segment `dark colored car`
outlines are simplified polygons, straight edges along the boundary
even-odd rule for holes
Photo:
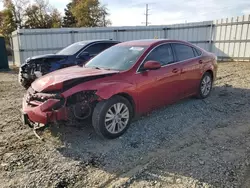
[[[54,54],[49,54],[37,56],[32,57],[27,59],[24,64],[21,65],[19,72],[19,81],[23,87],[28,88],[33,81],[37,78],[50,72],[63,68],[75,65],[82,65],[90,59],[102,51],[120,42],[117,41],[106,40],[94,40],[90,41],[83,41],[74,43],[67,47]]]
[[[190,43],[184,41],[170,40],[139,40],[120,43],[104,51],[92,59],[82,67],[76,66],[53,72],[36,80],[29,89],[23,100],[23,122],[33,127],[38,123],[40,127],[52,123],[60,121],[67,121],[71,118],[81,119],[80,120],[91,117],[93,126],[98,134],[107,138],[115,138],[123,134],[129,126],[132,119],[135,116],[147,113],[155,109],[175,102],[186,97],[195,96],[202,99],[208,97],[211,91],[213,82],[215,80],[217,71],[217,60],[216,56]]]

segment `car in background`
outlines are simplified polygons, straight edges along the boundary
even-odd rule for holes
[[[92,123],[94,128],[98,134],[106,138],[116,138],[123,134],[129,126],[133,117],[147,113],[157,108],[170,104],[187,97],[194,96],[203,99],[209,96],[212,89],[212,84],[216,77],[217,67],[216,56],[190,43],[184,41],[176,40],[154,39],[156,40],[139,40],[120,43],[102,52],[92,59],[82,67],[75,66],[53,72],[36,80],[28,90],[26,95],[23,99],[23,122],[36,129],[52,123],[63,121],[68,121],[72,118],[82,120],[88,118],[92,118]]]
[[[37,56],[31,57],[26,59],[25,63],[21,65],[19,72],[19,83],[27,89],[34,80],[39,77],[53,71],[67,67],[75,65],[82,65],[90,59],[102,51],[114,45],[119,43],[118,41],[108,40],[92,40],[90,41],[82,41],[74,43],[54,54],[48,54]]]

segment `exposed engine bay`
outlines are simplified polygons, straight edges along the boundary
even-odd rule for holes
[[[66,58],[42,58],[38,59],[35,59],[27,60],[26,63],[21,66],[19,72],[19,81],[23,87],[28,88],[34,80],[46,74],[55,70],[67,67],[72,65],[61,63]]]
[[[48,64],[44,65],[43,66],[40,62],[39,64],[33,63],[29,63],[31,64],[24,64],[24,65],[20,67],[19,77],[19,81],[25,88],[29,87],[29,86],[35,79],[40,77],[45,74],[49,72],[50,66]]]
[[[69,111],[69,120],[74,121],[74,119],[80,120],[84,120],[90,117],[91,117],[93,110],[96,104],[99,97],[96,94],[95,96],[95,91],[83,91],[70,96],[67,100],[66,107],[68,107]]]

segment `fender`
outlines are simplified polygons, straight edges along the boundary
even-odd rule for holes
[[[57,70],[61,68],[61,64],[57,62],[52,62],[51,65],[51,67],[49,71],[50,72]]]
[[[105,100],[119,93],[125,93],[129,94],[135,101],[136,95],[136,87],[134,84],[127,82],[116,80],[108,80],[100,83],[97,78],[97,80],[94,80],[77,85],[68,90],[61,94],[66,98],[78,92],[90,90],[96,90],[96,96],[97,94],[100,98]]]
[[[54,72],[52,71],[58,70],[62,68],[65,68],[66,67],[75,65],[72,61],[68,60],[60,60],[62,61],[51,62],[51,67],[49,71],[50,72]]]
[[[127,93],[129,95],[135,100],[136,96],[136,90],[135,88],[136,86],[130,83],[126,82],[121,82],[117,81],[115,82],[110,82],[102,86],[98,89],[97,90],[96,95],[97,95],[103,99],[108,99],[113,96],[120,93]]]

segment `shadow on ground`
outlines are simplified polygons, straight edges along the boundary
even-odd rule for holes
[[[15,66],[10,66],[10,68],[8,69],[0,69],[0,73],[5,73],[14,74],[14,75],[18,74],[19,70],[19,68]]]
[[[178,103],[153,112],[148,116],[141,117],[139,120],[134,121],[126,133],[120,138],[113,140],[105,140],[98,137],[90,125],[70,126],[63,125],[51,129],[53,135],[59,137],[65,146],[56,149],[64,156],[81,162],[113,175],[113,179],[106,181],[99,180],[98,185],[103,186],[111,185],[112,183],[125,185],[130,184],[149,186],[149,184],[145,184],[144,180],[153,183],[151,186],[164,185],[181,184],[186,182],[200,184],[207,184],[213,186],[226,186],[233,185],[238,186],[245,181],[243,174],[250,163],[248,161],[250,142],[250,119],[248,110],[250,106],[250,90],[230,87],[232,86],[226,85],[219,87],[215,87],[210,97],[204,100],[198,100],[193,98],[184,100]],[[116,179],[119,177],[127,177],[130,181],[120,182]],[[137,169],[145,169],[140,172]]]

